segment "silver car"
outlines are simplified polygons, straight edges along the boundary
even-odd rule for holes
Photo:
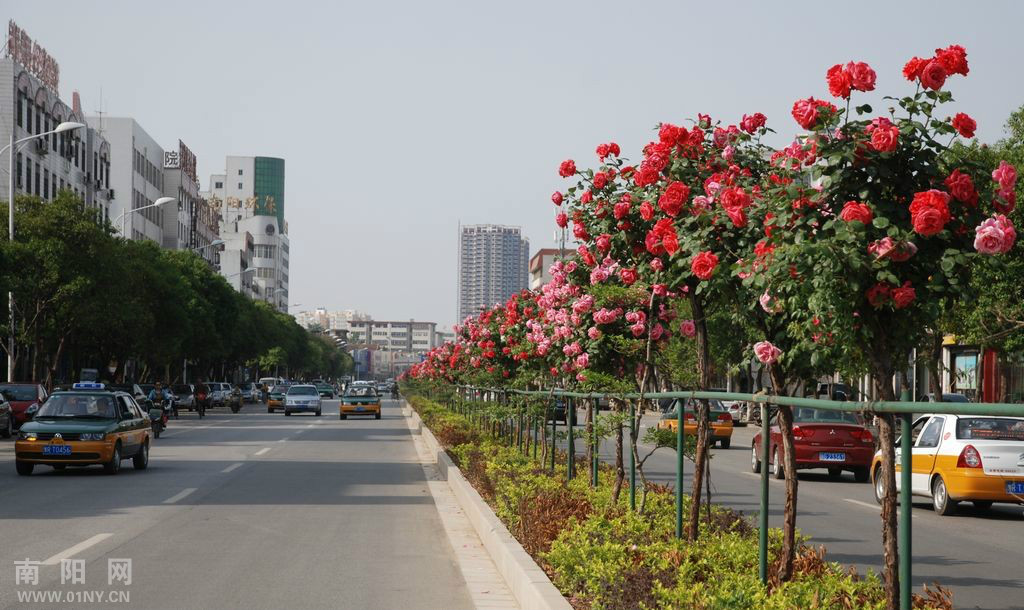
[[[312,412],[319,417],[322,413],[322,404],[320,395],[315,385],[308,384],[290,386],[287,391],[285,397],[284,411],[286,416],[290,416],[294,412]]]

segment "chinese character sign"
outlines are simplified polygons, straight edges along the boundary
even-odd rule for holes
[[[18,27],[14,21],[10,19],[9,26],[7,49],[7,55],[23,65],[30,72],[42,81],[45,86],[57,93],[59,81],[59,66],[53,57],[48,54],[44,48],[30,38],[25,31]]]
[[[179,152],[173,151],[166,151],[164,154],[164,168],[169,169],[176,169],[180,167],[180,156]]]

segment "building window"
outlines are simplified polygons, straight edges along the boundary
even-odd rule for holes
[[[241,182],[239,182],[237,188],[240,190],[244,189],[243,188],[243,183]]]
[[[223,187],[223,182],[219,181],[215,182],[215,188],[218,189],[222,189]]]
[[[43,198],[49,201],[50,197],[50,173],[47,168],[44,168],[43,193]]]
[[[22,91],[18,91],[17,100],[17,111],[16,115],[18,127],[23,127],[23,114],[24,94]]]
[[[18,152],[16,160],[16,173],[17,181],[16,188],[22,188],[22,154]]]
[[[238,175],[241,176],[243,175],[243,171],[242,169],[238,169]]]
[[[34,179],[35,177],[34,188],[34,192],[37,196],[41,193],[40,184],[40,176],[41,172],[40,170],[40,166],[37,161],[35,164],[35,172]]]

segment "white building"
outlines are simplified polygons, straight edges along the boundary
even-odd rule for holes
[[[287,312],[289,293],[289,268],[290,248],[287,223],[284,218],[285,160],[277,158],[228,156],[225,162],[225,173],[210,176],[209,190],[201,194],[221,213],[220,237],[225,243],[220,255],[221,265],[220,271],[234,287],[255,299],[266,301],[280,311]]]
[[[200,196],[199,184],[196,172],[197,161],[195,155],[183,142],[179,140],[177,149],[165,151],[163,164],[164,180],[164,195],[175,198],[178,202],[177,206],[169,204],[162,206],[164,224],[163,247],[171,249],[191,249],[213,266],[219,262],[219,247],[211,247],[211,243],[219,238],[219,224],[220,210],[212,208],[206,199]]]
[[[86,127],[30,141],[14,152],[16,193],[36,195],[49,202],[62,190],[69,190],[82,199],[86,206],[96,209],[99,217],[108,218],[111,183],[111,153],[109,145],[102,135]],[[85,123],[76,92],[71,108],[58,97],[59,71],[55,60],[11,21],[9,27],[5,58],[0,59],[0,131],[0,147],[6,146],[13,132],[15,140],[53,130],[62,122]],[[2,156],[2,163],[5,182],[8,157]]]
[[[550,268],[559,257],[560,250],[552,248],[544,248],[536,252],[530,259],[529,264],[530,281],[529,288],[532,290],[538,290],[544,285],[551,281]]]
[[[109,214],[115,229],[126,237],[134,240],[149,239],[164,245],[164,224],[169,220],[172,225],[169,229],[172,234],[176,230],[178,210],[174,203],[166,204],[161,208],[151,207],[138,213],[131,211],[151,205],[158,199],[164,196],[164,149],[131,117],[89,117],[87,122],[109,142],[111,153],[111,176],[110,183],[114,194],[109,207]]]
[[[350,309],[338,311],[329,311],[325,308],[318,308],[314,310],[298,312],[294,316],[298,324],[306,328],[316,325],[325,330],[349,330],[349,322],[371,320],[371,316],[357,310]]]

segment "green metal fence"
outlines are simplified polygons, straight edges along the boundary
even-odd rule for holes
[[[926,412],[939,414],[1024,417],[1024,405],[1001,403],[924,403],[908,401],[906,392],[900,401],[836,401],[823,399],[728,392],[692,391],[611,394],[560,390],[524,390],[467,386],[454,386],[462,392],[471,394],[474,400],[500,400],[506,403],[510,394],[552,400],[556,398],[565,399],[568,428],[568,445],[567,476],[572,479],[575,467],[574,424],[576,407],[575,400],[615,399],[630,402],[631,427],[635,425],[636,401],[667,399],[715,399],[725,401],[743,401],[764,405],[780,405],[812,408],[869,415],[889,413],[900,415],[900,463],[912,464],[912,444],[910,432],[913,414]],[[899,507],[900,607],[904,610],[911,610],[912,573],[911,522],[911,468],[901,468]],[[760,484],[759,545],[759,574],[762,582],[768,581],[767,567],[770,442],[762,442]],[[684,460],[682,448],[685,440],[683,408],[677,408],[676,516],[676,535],[681,538],[683,534],[683,518],[682,507]],[[631,507],[635,508],[635,478],[636,468],[634,452],[630,450],[629,495]],[[586,441],[594,445],[594,458],[591,465],[593,480],[597,481],[598,456],[596,430],[594,436]],[[770,417],[762,417],[762,439],[770,439]],[[536,457],[538,425],[535,418],[530,427],[534,432],[534,457]],[[555,468],[555,433],[552,433],[551,468]],[[552,432],[556,424],[552,420]]]

